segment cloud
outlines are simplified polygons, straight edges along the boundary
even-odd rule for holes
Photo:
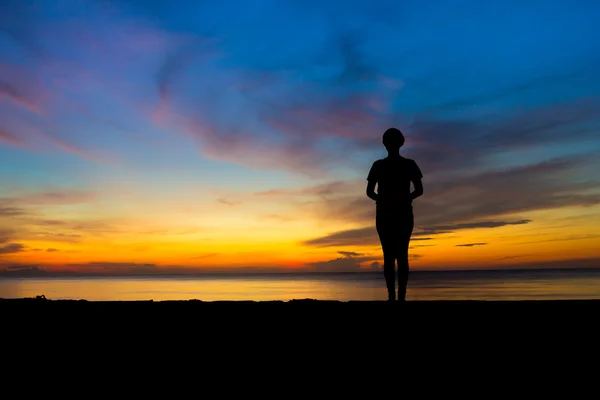
[[[12,231],[6,229],[0,228],[0,244],[6,243],[10,241],[11,237]]]
[[[219,253],[206,253],[208,254],[204,254],[194,257],[190,258],[192,259],[205,259],[214,257],[219,255]]]
[[[220,198],[216,200],[218,202],[225,205],[230,206],[234,206],[243,204],[241,201],[229,200],[222,198]]]
[[[35,226],[35,224],[29,225],[25,223],[19,227],[19,229],[17,232],[19,237],[25,240],[30,240],[47,242],[66,243],[79,243],[81,238],[83,238],[83,235],[62,233],[44,232],[37,231],[37,229],[30,227]],[[0,239],[3,238],[0,235]],[[2,241],[0,240],[0,244]]]
[[[21,106],[31,111],[37,111],[37,106],[34,104],[26,97],[12,84],[8,82],[0,80],[0,97],[8,98],[8,99],[16,104]],[[0,130],[0,138],[3,136]]]
[[[513,221],[499,219],[508,216],[538,210],[600,204],[600,182],[590,173],[592,165],[600,158],[595,152],[553,158],[535,163],[490,169],[482,172],[472,171],[435,175],[425,179],[425,194],[413,203],[417,226],[416,231],[438,233],[462,228],[456,224],[467,224],[480,220],[493,220],[478,223],[490,226],[496,218],[503,224],[519,224],[526,223],[525,219]],[[302,211],[310,211],[319,219],[374,225],[375,209],[373,202],[364,195],[364,183],[359,186],[355,180],[343,183],[339,182],[324,196],[317,195],[315,188],[285,189],[274,189],[258,194],[262,196],[286,196],[291,201],[303,196]],[[368,231],[372,242],[374,232]],[[365,236],[359,233],[359,240]],[[330,186],[324,183],[323,188]]]
[[[497,259],[499,260],[504,260],[520,258],[524,257],[524,255],[513,255],[509,256],[504,256]]]
[[[78,190],[62,190],[58,191],[53,191],[34,193],[21,196],[13,201],[23,205],[68,205],[79,204],[92,202],[98,198],[98,193],[92,191]]]
[[[60,250],[53,248],[50,248],[46,249],[46,252],[57,252]]]
[[[505,226],[516,225],[521,225],[529,223],[533,221],[526,219],[510,221],[483,221],[466,223],[462,223],[446,225],[436,225],[428,227],[422,228],[418,232],[419,234],[430,235],[440,234],[451,233],[457,230],[471,229],[486,228],[493,228]]]
[[[588,206],[600,203],[600,182],[592,180],[582,180],[580,176],[586,176],[585,167],[588,156],[574,156],[570,157],[561,157],[531,165],[521,166],[481,173],[457,179],[448,178],[425,186],[425,195],[414,203],[415,212],[423,225],[443,224],[449,222],[458,222],[470,219],[479,219],[545,209],[550,209],[571,206]]]
[[[10,132],[6,129],[0,127],[0,140],[12,145],[19,146],[23,145],[25,143],[23,139],[20,137]]]
[[[278,17],[258,20],[240,10],[226,11],[221,6],[202,3],[185,12],[156,5],[109,8],[90,1],[79,7],[69,6],[56,19],[46,20],[30,6],[9,7],[11,17],[2,28],[21,44],[39,42],[60,43],[60,48],[45,46],[44,57],[39,56],[30,64],[40,66],[21,77],[0,76],[2,94],[21,101],[41,96],[27,96],[22,84],[41,74],[45,79],[35,86],[47,92],[41,106],[52,118],[45,120],[53,129],[43,129],[63,149],[85,157],[96,157],[88,140],[79,141],[79,134],[49,122],[61,120],[60,109],[85,109],[100,126],[109,118],[121,126],[144,131],[158,105],[168,107],[168,129],[179,139],[195,139],[203,155],[255,168],[282,169],[318,177],[340,168],[357,169],[357,161],[381,148],[380,134],[388,126],[400,124],[409,132],[410,151],[429,174],[457,167],[464,168],[467,161],[481,165],[497,148],[506,149],[546,143],[564,143],[568,140],[590,138],[594,131],[584,132],[581,122],[593,122],[597,116],[597,100],[548,101],[546,107],[518,107],[523,112],[506,111],[501,115],[463,112],[473,105],[484,106],[513,95],[561,84],[568,87],[594,73],[580,57],[576,66],[541,76],[539,71],[523,74],[521,81],[505,80],[510,69],[493,51],[488,58],[473,58],[459,62],[461,69],[449,62],[441,75],[438,67],[427,58],[431,54],[452,59],[464,56],[460,48],[430,40],[412,22],[404,6],[352,4],[342,16],[332,17],[336,6],[329,2],[317,10],[312,5],[291,3],[276,7]],[[463,85],[459,91],[451,85],[475,79],[469,67],[487,71],[487,62],[492,59],[505,68],[495,80],[479,77],[481,84]],[[194,28],[174,30],[167,19],[190,13],[201,16]],[[296,32],[298,21],[307,21],[318,35],[298,37]],[[389,21],[394,21],[396,35],[389,35]],[[435,16],[422,13],[420,17],[427,21]],[[434,27],[446,33],[438,20]],[[261,30],[247,29],[260,23]],[[77,18],[63,18],[72,12]],[[512,45],[512,51],[524,48]],[[561,136],[561,128],[569,131]]]
[[[0,198],[0,218],[11,218],[19,221],[20,226],[47,226],[60,227],[67,226],[73,222],[61,220],[52,220],[44,219],[42,213],[35,207],[52,206],[65,206],[89,203],[95,201],[98,197],[97,192],[82,190],[56,190],[52,191],[44,191],[24,193],[16,193],[11,197]]]
[[[28,277],[43,276],[47,275],[47,271],[40,267],[36,265],[15,264],[11,264],[5,265],[0,264],[0,276],[13,277]]]
[[[111,273],[118,274],[143,273],[156,272],[157,268],[157,264],[149,263],[117,262],[92,261],[87,263],[77,263],[67,264],[67,267],[75,268],[83,273]]]
[[[363,253],[359,253],[346,251],[338,251],[339,254],[345,257],[358,257],[364,255]]]
[[[538,210],[574,206],[587,206],[600,203],[600,182],[588,174],[588,170],[599,158],[595,151],[587,154],[558,157],[532,164],[503,167],[482,172],[472,171],[462,173],[434,175],[424,179],[425,194],[413,202],[417,224],[421,226],[442,225],[489,218]],[[322,201],[314,208],[318,216],[323,217],[331,216],[339,220],[358,222],[371,222],[374,218],[374,203],[364,195],[364,190],[358,191],[354,194],[341,196],[332,201]]]
[[[21,208],[12,206],[4,206],[0,204],[0,217],[10,217],[21,216],[27,214],[26,211]]]
[[[34,225],[39,226],[51,226],[55,227],[60,226],[65,226],[69,224],[69,222],[68,221],[58,220],[38,219],[34,220],[30,220],[29,222]]]
[[[306,269],[310,271],[321,272],[350,272],[359,271],[361,268],[360,263],[355,260],[351,258],[344,257],[340,257],[333,260],[318,262],[310,263],[306,264]]]
[[[570,100],[517,112],[508,112],[502,115],[469,116],[459,115],[449,116],[439,110],[423,109],[414,116],[410,122],[396,112],[387,110],[392,97],[379,87],[362,92],[337,86],[336,79],[319,83],[314,89],[310,81],[298,86],[273,72],[276,77],[270,85],[280,88],[281,97],[266,102],[250,97],[247,101],[264,105],[258,109],[259,118],[241,126],[233,126],[203,119],[201,125],[205,127],[196,131],[205,142],[209,152],[218,158],[263,168],[272,168],[274,164],[299,172],[312,167],[328,170],[335,165],[349,165],[356,153],[381,149],[380,134],[373,134],[399,122],[409,133],[410,153],[423,167],[427,174],[485,164],[491,156],[499,151],[519,150],[584,140],[593,140],[598,125],[600,100],[595,98]],[[331,138],[341,139],[339,146],[323,153],[320,144]],[[264,135],[257,132],[270,132],[278,140],[270,141],[266,147],[259,146]],[[361,73],[349,67],[341,75],[352,76],[359,82]],[[287,144],[295,144],[297,154],[289,153]],[[487,96],[493,99],[499,96],[493,92]],[[525,87],[533,87],[533,83],[525,83]],[[262,157],[254,157],[258,152]]]
[[[9,243],[2,246],[0,246],[0,254],[6,254],[19,253],[24,251],[26,247],[25,245],[18,243]]]
[[[103,221],[89,220],[84,221],[74,221],[69,223],[69,228],[75,231],[79,231],[97,235],[113,233],[121,232],[122,230],[111,223]]]
[[[482,172],[473,172],[467,175],[457,174],[434,176],[430,182],[425,181],[425,195],[413,202],[416,223],[415,236],[433,234],[447,233],[462,229],[489,228],[507,225],[519,225],[530,223],[528,219],[499,219],[505,216],[521,214],[530,211],[578,206],[582,207],[600,204],[600,182],[588,173],[588,168],[599,159],[595,151],[590,153],[559,157],[531,164],[503,167]],[[374,205],[361,191],[354,194],[343,194],[334,199],[321,200],[315,199],[314,212],[320,218],[328,218],[369,225],[363,228],[334,233],[323,238],[318,238],[307,241],[307,245],[337,245],[378,244],[374,223]]]
[[[311,246],[327,247],[338,246],[352,246],[361,245],[361,246],[378,244],[379,242],[378,236],[374,226],[364,228],[354,229],[335,232],[325,236],[307,240],[303,242],[304,245]]]
[[[514,96],[533,89],[544,89],[549,85],[553,85],[564,82],[571,83],[574,79],[579,77],[586,73],[592,72],[585,68],[575,71],[571,71],[554,74],[548,74],[535,77],[516,83],[480,94],[452,100],[431,108],[430,112],[434,110],[440,112],[463,109],[471,107],[475,107],[480,104],[484,104],[494,102],[505,98]]]
[[[475,242],[477,243],[472,243],[460,244],[454,245],[457,247],[468,247],[481,246],[486,245],[489,243],[481,242]]]
[[[273,220],[281,222],[287,222],[294,221],[294,218],[283,215],[277,214],[266,214],[268,215],[261,216],[260,219],[262,220],[266,219]]]
[[[417,115],[409,127],[410,133],[407,139],[415,142],[409,153],[426,172],[425,176],[441,171],[454,170],[484,165],[490,157],[499,152],[532,148],[542,148],[548,145],[571,144],[577,141],[592,140],[600,122],[600,98],[592,98],[566,101],[511,114],[491,115],[481,119],[458,117],[437,117],[431,114]]]
[[[158,29],[151,22],[94,1],[84,1],[76,5],[64,1],[59,12],[51,19],[31,5],[8,6],[8,11],[1,11],[0,15],[10,15],[9,19],[0,21],[0,30],[9,35],[16,43],[3,53],[0,69],[0,96],[37,114],[40,118],[27,118],[28,126],[35,132],[36,140],[29,142],[27,147],[36,150],[52,148],[43,142],[48,142],[56,148],[95,162],[114,162],[120,150],[111,145],[118,140],[122,145],[123,131],[132,131],[131,125],[147,110],[151,109],[152,97],[141,94],[143,77],[151,77],[159,60],[183,40],[179,34]],[[5,126],[0,140],[10,141],[13,145],[23,145],[22,130],[10,130]],[[93,140],[101,132],[102,137],[114,139],[100,142]],[[8,113],[3,112],[3,121]]]
[[[322,57],[318,61],[325,68],[340,70],[324,80],[297,75],[302,67],[296,62],[261,70],[251,67],[221,68],[207,62],[194,65],[197,72],[212,79],[198,79],[191,85],[172,85],[176,78],[184,79],[183,69],[189,62],[190,52],[186,50],[175,51],[160,68],[156,81],[158,94],[168,105],[174,130],[196,140],[204,157],[232,162],[252,168],[265,169],[283,169],[319,178],[335,168],[352,166],[352,157],[333,148],[322,148],[328,138],[367,137],[376,125],[382,129],[387,123],[381,122],[382,112],[390,101],[390,83],[395,80],[384,76],[365,64],[365,59],[361,53],[362,36],[352,33],[342,32],[324,40],[318,48],[308,51],[307,58]],[[370,84],[372,88],[353,88],[352,84]],[[338,56],[330,57],[332,48]],[[230,118],[230,113],[235,113],[236,118]],[[310,62],[305,68],[312,68]]]
[[[134,234],[131,230],[131,220],[115,219],[99,220],[79,218],[75,219],[57,220],[49,220],[43,218],[43,214],[33,212],[24,216],[12,217],[6,221],[14,230],[11,236],[17,236],[23,240],[28,240],[63,243],[78,243],[89,237],[109,236],[113,234],[123,233]],[[148,234],[147,232],[135,232],[137,233]],[[177,234],[175,231],[170,233]]]
[[[50,241],[75,243],[79,242],[79,239],[83,238],[83,235],[77,234],[55,233],[41,233],[40,236],[44,238],[44,240]]]
[[[274,140],[265,136],[253,134],[248,128],[240,127],[215,127],[213,122],[207,121],[191,123],[192,128],[189,133],[200,141],[202,155],[212,160],[231,162],[254,169],[283,169],[315,178],[328,174],[328,170],[341,163],[345,165],[346,161],[323,150],[316,149],[310,140],[279,138]]]
[[[600,238],[600,234],[579,234],[577,235],[570,235],[557,237],[550,239],[534,240],[522,242],[514,243],[517,244],[529,244],[549,242],[564,241],[578,240],[582,240]],[[534,236],[536,235],[531,235]]]
[[[211,38],[191,38],[178,46],[165,57],[165,60],[159,68],[156,74],[156,83],[161,100],[164,102],[171,100],[172,88],[176,80],[181,75],[185,68],[190,66],[195,61],[206,61],[207,58],[212,58],[218,55],[218,50],[214,47],[215,41]]]
[[[378,235],[373,221],[373,225],[368,227],[341,231],[335,232],[328,235],[304,241],[303,244],[309,246],[327,247],[336,246],[372,246],[380,244]],[[423,228],[414,232],[411,241],[430,240],[434,238],[428,237],[419,237],[422,236],[427,236],[439,234],[446,234],[461,230],[472,229],[495,228],[510,225],[519,225],[531,222],[530,220],[518,220],[516,221],[485,221],[439,226],[432,226],[427,228]]]
[[[9,265],[6,268],[10,270],[23,270],[36,271],[40,271],[39,266],[33,265],[32,265],[13,264]]]
[[[330,196],[337,196],[341,194],[347,194],[356,189],[356,183],[351,181],[334,180],[336,181],[331,181],[314,185],[292,188],[281,188],[258,192],[254,193],[255,196],[272,197],[312,197],[314,196],[322,198],[326,198]]]
[[[332,260],[309,263],[305,264],[305,268],[307,271],[322,272],[351,272],[364,271],[365,269],[361,267],[361,264],[366,261],[371,261],[379,259],[379,256],[373,256],[355,252],[345,251],[339,251],[337,252],[343,256]],[[373,268],[373,264],[371,264],[371,268]]]

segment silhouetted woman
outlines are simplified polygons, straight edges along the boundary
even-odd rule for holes
[[[383,135],[383,144],[388,152],[388,156],[373,163],[367,179],[368,183],[366,192],[368,197],[376,201],[376,227],[381,243],[384,259],[384,274],[388,291],[388,300],[395,301],[395,264],[397,259],[398,267],[398,300],[405,301],[406,291],[409,273],[408,248],[414,225],[412,201],[423,194],[422,175],[420,169],[414,160],[402,157],[399,152],[405,141],[403,134],[397,128],[390,128]],[[411,181],[415,190],[411,192]],[[377,192],[374,191],[377,184]]]

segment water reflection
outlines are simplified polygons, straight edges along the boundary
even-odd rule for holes
[[[382,275],[364,273],[360,274],[339,274],[316,276],[243,276],[211,278],[183,277],[155,278],[133,278],[7,279],[0,280],[0,298],[34,297],[43,294],[50,299],[86,299],[91,301],[108,300],[179,300],[198,299],[207,301],[228,300],[285,300],[309,298],[324,300],[385,300],[387,296]],[[600,270],[587,271],[553,271],[464,273],[415,273],[409,284],[408,300],[524,300],[547,299],[600,299]]]
[[[271,279],[267,280],[249,279],[142,279],[131,278],[127,279],[13,279],[0,281],[0,297],[9,298],[33,297],[43,293],[48,299],[86,299],[91,301],[108,300],[178,300],[199,299],[207,301],[228,300],[287,300],[305,298],[328,300],[365,300],[382,299],[379,284],[375,287],[371,281],[362,282],[358,281],[353,284],[328,280],[293,280]]]

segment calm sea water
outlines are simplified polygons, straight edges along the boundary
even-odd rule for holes
[[[0,298],[13,298],[34,297],[42,294],[51,299],[122,300],[181,300],[198,299],[206,301],[227,300],[284,300],[309,298],[323,300],[385,300],[387,296],[382,273],[301,274],[284,274],[188,277],[82,278],[0,278]],[[521,300],[554,299],[600,299],[600,270],[538,270],[534,271],[488,271],[412,272],[407,300]]]

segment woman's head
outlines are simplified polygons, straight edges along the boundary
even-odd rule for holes
[[[397,151],[404,145],[405,139],[403,135],[399,129],[395,128],[389,128],[384,132],[383,137],[383,141],[382,139],[383,144],[389,152]]]

